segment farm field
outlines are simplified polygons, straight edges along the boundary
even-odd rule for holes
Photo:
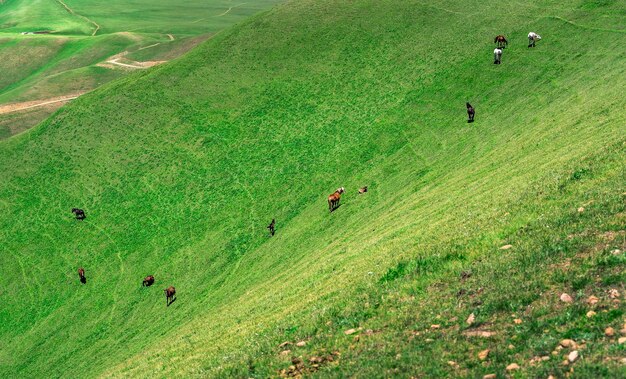
[[[334,377],[420,377],[623,378],[626,372],[626,99],[625,50],[624,2],[576,0],[510,3],[504,12],[496,1],[288,0],[225,29],[172,62],[110,78],[30,129],[0,114],[0,126],[22,131],[0,144],[0,377],[139,377]],[[66,1],[77,13],[92,16],[106,34],[89,38],[90,24],[55,17],[53,27],[67,32],[67,44],[109,39],[101,57],[129,49],[121,25],[136,13],[87,1]],[[167,43],[171,20],[146,17],[138,22],[144,44]],[[48,78],[47,85],[80,92],[79,79],[118,72],[91,63],[80,67],[91,74]],[[118,61],[125,64],[172,58],[157,46],[153,57],[138,49]],[[493,37],[504,33],[509,41],[499,65],[493,65]],[[335,212],[328,211],[327,197],[340,186],[346,189]],[[163,289],[175,285],[177,300],[167,307]],[[526,47],[529,30],[543,36],[535,48]],[[38,44],[58,37],[48,35],[11,43]],[[476,108],[475,122],[467,123],[466,101]],[[69,210],[83,208],[88,218],[78,222]],[[145,275],[155,275],[154,287],[141,287]],[[201,17],[199,9],[180,16],[183,21]],[[276,234],[270,238],[266,226],[275,218]],[[77,268],[85,267],[86,284],[80,284]],[[133,1],[130,9],[141,10],[145,3]],[[109,19],[105,10],[117,10],[120,16]]]
[[[52,98],[90,91],[105,83],[124,76],[137,69],[142,69],[174,59],[218,32],[256,13],[269,9],[278,0],[259,0],[237,3],[227,0],[191,0],[175,6],[171,1],[157,0],[114,1],[4,0],[0,5],[0,105],[36,101],[45,102]],[[0,113],[0,125],[5,120],[10,119],[28,127],[36,125],[64,104],[60,103],[53,106],[47,106],[37,112],[22,112]],[[12,135],[22,127],[4,128],[0,126],[0,138]],[[45,31],[46,34],[21,34]]]

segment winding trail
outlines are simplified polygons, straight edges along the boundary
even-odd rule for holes
[[[91,36],[95,36],[98,31],[99,31],[100,27],[101,26],[94,21],[85,16],[81,15],[77,13],[68,6],[61,0],[55,0],[65,8],[67,12],[75,16],[83,19],[89,23],[93,24],[95,27],[95,29],[91,35]]]
[[[79,97],[85,93],[79,93],[73,95],[48,99],[44,100],[22,102],[20,103],[15,103],[0,105],[0,114],[5,114],[29,109],[57,103],[70,101]]]

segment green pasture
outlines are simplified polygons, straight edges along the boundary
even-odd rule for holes
[[[618,16],[626,10],[618,1],[553,1],[507,5],[490,1],[359,1],[293,0],[230,27],[175,61],[112,81],[70,103],[38,126],[0,143],[0,376],[25,377],[150,377],[276,377],[293,365],[293,357],[307,360],[305,374],[320,377],[479,377],[490,372],[505,378],[507,364],[518,362],[517,377],[563,376],[569,371],[559,355],[543,366],[529,365],[532,356],[549,354],[562,337],[587,341],[579,362],[572,366],[579,377],[623,377],[624,345],[603,337],[604,327],[624,324],[624,305],[611,301],[606,292],[615,288],[624,296],[624,257],[611,252],[624,247],[626,112],[624,51],[615,48],[626,41]],[[477,313],[478,327],[497,330],[497,338],[476,340],[464,337],[468,313]],[[492,65],[493,36],[502,33],[510,40],[501,65]],[[593,292],[602,299],[597,318],[586,318],[584,299]],[[329,213],[325,198],[341,185],[347,189],[336,212]],[[106,6],[75,1],[78,12],[97,16]],[[333,362],[314,368],[307,362],[311,356],[335,353]],[[178,300],[166,308],[163,288],[176,286]],[[534,49],[527,48],[526,34],[532,30],[544,36]],[[494,354],[483,364],[475,359],[477,349],[491,348]],[[136,25],[151,33],[168,33],[145,19]],[[558,301],[560,292],[570,292],[577,301],[568,308]],[[466,123],[465,101],[476,107],[476,122]],[[88,219],[78,222],[69,211],[74,207],[84,208]],[[278,348],[281,342],[306,340],[305,347]],[[140,281],[151,273],[157,278],[154,287],[143,288]],[[265,227],[275,217],[277,234],[270,238]],[[87,284],[78,282],[77,267],[86,269]],[[459,284],[462,270],[473,273],[465,284]],[[361,327],[359,340],[343,332]],[[512,327],[512,314],[523,318],[525,323]],[[370,191],[358,196],[357,189],[366,184]],[[110,31],[120,31],[118,22],[110,22]]]

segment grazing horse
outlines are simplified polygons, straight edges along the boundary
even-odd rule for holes
[[[497,48],[495,49],[494,50],[494,64],[501,64],[502,50],[503,49]]]
[[[74,213],[77,220],[84,220],[86,217],[84,210],[77,208],[72,208],[71,212]]]
[[[474,122],[475,111],[473,107],[471,106],[469,102],[466,102],[467,111],[468,115],[468,123]]]
[[[508,42],[504,35],[499,35],[495,37],[494,42],[495,43],[496,43],[498,48],[503,48],[507,46],[508,44]]]
[[[368,191],[368,187],[366,186],[363,187],[358,190],[359,195],[360,194],[363,194],[367,192]]]
[[[145,277],[142,283],[142,286],[147,287],[151,286],[154,282],[155,280],[154,276],[150,275],[146,277]]]
[[[342,187],[337,189],[334,193],[328,196],[328,200],[329,210],[331,212],[336,209],[339,205],[339,203],[341,196],[345,191],[344,187]]]
[[[164,290],[166,297],[167,306],[171,305],[175,300],[176,299],[175,296],[176,292],[175,287],[171,286],[166,289],[164,289]]]
[[[531,47],[535,47],[535,42],[541,40],[541,36],[534,32],[530,32],[528,35],[529,44],[528,45],[529,49]]]
[[[82,267],[78,269],[78,274],[80,278],[80,282],[84,284],[86,283],[85,271]]]
[[[275,219],[272,219],[271,223],[267,226],[267,229],[269,229],[270,235],[273,236],[274,236],[275,232]]]

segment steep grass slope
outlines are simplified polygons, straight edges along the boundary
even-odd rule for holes
[[[597,201],[598,217],[583,218],[577,229],[600,225],[623,231],[624,169],[624,52],[614,48],[626,39],[616,13],[625,12],[619,2],[588,3],[579,1],[516,5],[504,13],[492,2],[359,1],[344,3],[329,1],[292,1],[215,37],[178,61],[126,77],[84,96],[33,130],[0,143],[0,286],[3,306],[0,310],[0,374],[23,376],[70,376],[77,371],[89,376],[273,376],[291,363],[281,361],[274,349],[283,339],[311,338],[312,347],[335,346],[350,352],[350,345],[317,332],[343,336],[342,330],[373,316],[383,325],[411,325],[396,314],[403,288],[425,308],[453,314],[455,306],[433,295],[431,284],[444,282],[461,267],[475,267],[481,281],[518,289],[528,278],[504,271],[512,267],[529,275],[548,270],[551,244],[571,225],[572,206]],[[454,374],[454,367],[440,363],[441,350],[457,347],[443,339],[431,350],[382,333],[389,345],[375,345],[319,372],[323,375]],[[523,308],[536,298],[493,296],[484,312]],[[492,36],[505,32],[511,42],[499,67],[491,64]],[[337,212],[329,215],[325,197],[340,185],[348,189]],[[518,234],[510,261],[493,252]],[[545,37],[535,49],[526,48],[526,33],[532,29]],[[174,284],[179,298],[166,308],[162,288]],[[476,123],[465,123],[465,100],[477,108]],[[73,220],[68,210],[78,205],[88,213],[84,223]],[[157,277],[155,288],[141,288],[141,279],[151,273]],[[278,235],[269,239],[264,226],[276,217]],[[431,322],[431,314],[418,307],[416,323]],[[79,284],[75,270],[82,265],[87,271],[87,284]],[[380,282],[395,284],[387,303]],[[568,191],[567,177],[585,185]],[[468,365],[466,373],[482,373],[486,367]],[[368,195],[355,195],[361,185],[370,185]],[[495,363],[501,370],[508,353]],[[619,366],[606,366],[616,375]]]

